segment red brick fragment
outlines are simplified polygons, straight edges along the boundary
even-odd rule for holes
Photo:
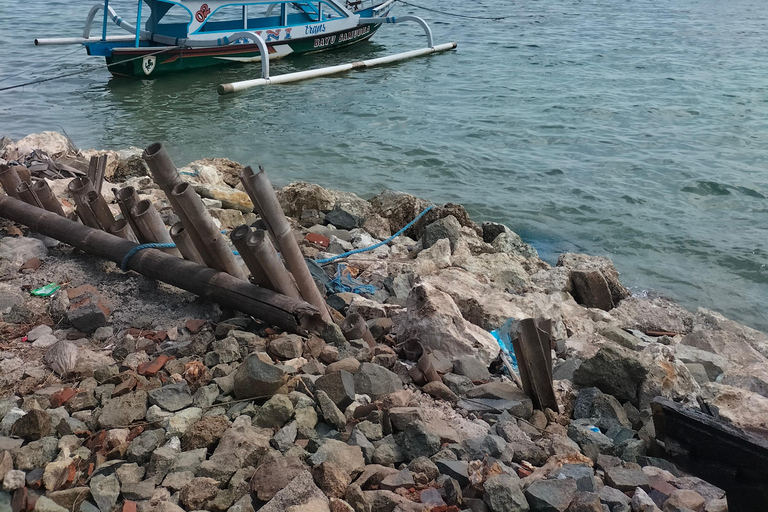
[[[153,360],[145,363],[140,364],[137,369],[137,374],[149,377],[155,376],[172,357],[170,357],[164,354],[162,354]]]
[[[320,234],[314,233],[309,233],[305,236],[305,240],[311,243],[319,246],[323,248],[327,248],[330,243],[330,239]]]
[[[125,500],[122,508],[122,512],[135,512],[137,511],[137,507],[136,502],[129,500]]]
[[[77,394],[78,392],[77,390],[67,387],[53,394],[50,399],[51,407],[56,408],[60,407]]]
[[[41,264],[41,260],[39,258],[33,257],[24,262],[24,264],[20,267],[20,271],[26,270],[30,270],[34,271],[40,268]]]
[[[138,382],[136,378],[132,376],[128,376],[119,384],[115,387],[112,394],[112,399],[126,394],[130,392],[137,386]]]
[[[208,323],[208,321],[203,319],[191,319],[186,321],[185,326],[192,334],[197,334],[202,328],[202,327]]]
[[[28,491],[26,487],[18,488],[14,493],[11,502],[11,510],[14,512],[26,512],[28,503]]]

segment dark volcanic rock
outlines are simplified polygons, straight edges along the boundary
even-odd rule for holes
[[[398,376],[394,373],[381,366],[370,363],[363,363],[354,377],[355,389],[357,393],[369,395],[376,400],[380,397],[396,391],[402,389],[402,382]]]
[[[28,441],[34,441],[46,436],[51,432],[51,417],[48,412],[41,410],[33,409],[19,419],[13,424],[12,431],[12,435],[22,438]]]
[[[163,409],[173,412],[178,411],[191,405],[193,401],[192,395],[186,381],[176,383],[167,385],[152,390],[148,393],[148,397],[151,404],[157,405]]]
[[[632,352],[622,347],[605,345],[599,349],[595,356],[585,361],[581,365],[574,373],[574,383],[583,387],[595,387],[621,401],[637,401],[638,387],[648,372]]]
[[[347,371],[341,370],[321,376],[315,382],[315,389],[324,391],[333,402],[343,411],[355,400],[355,384],[353,375]]]
[[[234,393],[237,399],[268,396],[274,394],[278,389],[284,385],[287,380],[287,376],[286,372],[275,366],[261,361],[256,354],[250,354],[238,368],[234,378]]]

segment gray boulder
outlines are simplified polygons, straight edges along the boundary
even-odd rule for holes
[[[484,501],[492,512],[526,512],[530,510],[528,502],[522,491],[519,478],[514,477],[508,474],[490,476],[484,483],[483,486],[485,492]]]
[[[273,365],[261,361],[256,354],[250,354],[239,367],[234,377],[234,393],[237,399],[269,396],[272,395],[286,383],[288,377],[285,371]]]

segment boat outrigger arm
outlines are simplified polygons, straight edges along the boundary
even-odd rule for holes
[[[457,48],[457,42],[452,42],[434,45],[431,29],[423,19],[412,15],[407,15],[396,17],[360,19],[361,23],[368,24],[399,23],[409,21],[416,22],[424,29],[428,47],[383,57],[316,69],[269,77],[269,54],[261,48],[265,43],[260,36],[253,34],[262,52],[267,57],[262,59],[262,77],[255,79],[218,85],[217,91],[221,96],[245,90],[260,85],[270,85],[286,83],[335,74],[358,69],[372,67]]]
[[[139,0],[135,25],[120,17],[109,4],[109,0],[91,6],[81,38],[40,38],[35,40],[35,45],[83,44],[91,55],[105,56],[111,74],[142,77],[163,72],[235,62],[262,62],[261,78],[219,85],[218,92],[222,95],[244,90],[259,85],[286,83],[390,63],[456,48],[457,42],[434,45],[431,30],[423,19],[410,15],[396,17],[387,15],[396,0]],[[269,73],[270,60],[294,53],[311,53],[348,45],[369,39],[381,25],[413,21],[421,26],[427,38],[427,47],[383,57],[271,77]],[[224,7],[242,7],[242,19],[209,22]],[[187,22],[161,22],[170,8],[175,6],[183,8],[189,17]],[[101,37],[91,37],[91,27],[100,11],[103,16]],[[109,21],[128,33],[124,35],[106,35]],[[248,8],[267,7],[261,18],[250,17]],[[142,29],[142,6],[145,2],[152,11]],[[279,12],[273,16],[276,6]]]

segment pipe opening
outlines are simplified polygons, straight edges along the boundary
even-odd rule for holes
[[[116,196],[117,200],[123,202],[129,200],[135,194],[135,190],[133,186],[129,186],[121,189],[117,191]]]
[[[157,142],[151,144],[144,150],[143,155],[144,158],[150,157],[150,158],[158,154],[163,148],[163,143]]]
[[[147,199],[138,202],[133,208],[133,214],[137,217],[146,214],[151,206],[152,208],[152,203]]]
[[[177,196],[184,195],[189,187],[189,183],[183,182],[175,185],[172,190],[172,195]]]
[[[85,189],[91,186],[90,179],[86,177],[77,177],[70,181],[67,187],[70,193],[74,195],[79,195]]]
[[[231,232],[230,237],[233,241],[240,241],[246,239],[246,238],[250,231],[250,227],[247,225],[240,225]]]
[[[182,222],[178,222],[172,225],[170,229],[170,235],[173,237],[180,235],[184,233],[185,229],[181,223]]]
[[[258,230],[254,232],[247,238],[246,243],[249,246],[256,246],[261,245],[264,241],[266,235],[266,231]]]

